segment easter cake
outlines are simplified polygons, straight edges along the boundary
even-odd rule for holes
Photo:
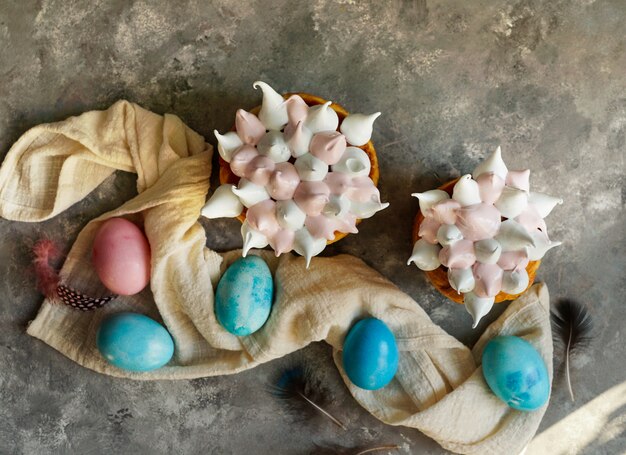
[[[271,247],[277,256],[292,250],[305,257],[307,264],[329,244],[358,231],[356,226],[361,219],[368,218],[389,205],[381,202],[377,186],[379,174],[376,152],[370,139],[374,121],[380,114],[350,114],[341,106],[313,95],[302,93],[280,95],[265,82],[253,83],[263,91],[262,105],[248,112],[242,109],[237,110],[234,129],[224,134],[214,131],[219,145],[220,184],[201,212],[207,218],[236,217],[242,222],[243,256],[252,248]]]
[[[562,199],[530,191],[528,170],[507,170],[499,147],[490,157],[476,167],[472,174],[467,174],[436,189],[412,195],[419,199],[419,211],[415,219],[413,230],[414,248],[407,264],[413,263],[427,274],[428,279],[445,296],[458,303],[463,303],[474,320],[473,328],[490,311],[494,303],[514,299],[525,292],[532,284],[541,259],[547,251],[562,242],[550,240],[544,219]]]

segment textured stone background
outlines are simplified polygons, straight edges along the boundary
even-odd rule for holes
[[[236,107],[253,107],[261,97],[251,86],[259,78],[284,91],[308,91],[338,102],[353,111],[383,111],[373,137],[381,160],[381,191],[391,207],[360,226],[362,234],[345,239],[329,251],[357,254],[412,295],[437,322],[470,346],[488,321],[472,332],[466,312],[434,292],[418,269],[404,265],[411,248],[410,228],[418,204],[408,193],[428,189],[469,171],[499,143],[511,168],[531,167],[533,188],[564,197],[565,201],[548,219],[552,237],[565,243],[546,257],[538,276],[549,284],[552,297],[575,297],[591,306],[599,338],[573,374],[578,401],[571,403],[559,375],[540,433],[626,378],[624,331],[625,248],[626,56],[626,4],[624,0],[402,1],[205,1],[187,2],[0,0],[0,148],[2,155],[27,128],[128,99],[158,112],[173,112],[214,143],[211,130],[230,128]],[[415,430],[384,426],[357,406],[348,394],[332,364],[328,347],[319,343],[289,357],[235,376],[188,381],[143,383],[109,378],[83,369],[23,332],[41,302],[29,268],[29,248],[43,233],[61,241],[67,250],[86,221],[133,196],[134,177],[119,173],[73,209],[45,223],[29,225],[0,220],[0,296],[0,453],[314,453],[314,444],[338,443],[346,446],[376,442],[399,443],[401,453],[441,454],[446,452]],[[296,421],[261,390],[281,366],[303,360],[313,365],[334,396],[332,407],[351,428],[344,434],[323,421]],[[567,453],[617,454],[626,448],[624,405],[608,417],[600,432]],[[240,246],[237,221],[206,221],[208,245],[219,250]],[[546,446],[529,449],[533,453],[559,453]],[[584,425],[572,434],[584,434]]]

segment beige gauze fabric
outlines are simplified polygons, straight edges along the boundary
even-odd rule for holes
[[[275,277],[276,295],[270,318],[261,330],[241,339],[225,331],[217,322],[213,308],[213,289],[228,264],[241,254],[237,251],[219,254],[205,247],[206,235],[197,218],[208,194],[212,149],[204,140],[173,115],[161,116],[121,100],[105,111],[93,111],[57,123],[40,125],[26,132],[11,148],[0,170],[0,216],[15,221],[34,222],[52,218],[89,194],[117,169],[137,173],[138,195],[120,207],[93,220],[83,229],[70,251],[60,274],[63,282],[93,297],[107,295],[90,262],[92,239],[103,221],[112,217],[125,217],[143,226],[152,249],[152,271],[150,287],[133,297],[119,297],[99,310],[83,312],[46,299],[27,332],[83,366],[108,375],[138,379],[184,379],[235,373],[293,352],[315,341],[324,340],[334,348],[334,360],[351,394],[365,409],[387,424],[415,427],[451,451],[469,454],[519,454],[534,435],[547,406],[534,412],[519,412],[508,407],[491,393],[479,368],[482,350],[488,340],[499,334],[521,335],[540,351],[552,378],[552,349],[547,286],[536,285],[514,303],[484,333],[472,351],[432,322],[419,304],[363,262],[349,255],[313,259],[308,271],[302,258],[287,254],[276,260],[268,251],[257,252],[267,260]],[[95,333],[104,315],[121,311],[141,312],[163,322],[175,340],[175,356],[166,367],[147,373],[135,373],[119,370],[105,362],[95,347]],[[399,370],[389,385],[377,391],[362,390],[350,383],[342,369],[341,352],[344,337],[354,322],[369,315],[385,321],[395,335],[400,352]]]

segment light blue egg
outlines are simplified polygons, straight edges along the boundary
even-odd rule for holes
[[[384,322],[375,318],[367,318],[356,323],[350,330],[345,339],[343,347],[343,367],[350,381],[360,388],[368,390],[375,390],[384,387],[393,379],[398,367],[399,355],[397,345],[393,334]]]
[[[121,369],[139,372],[144,372],[157,369],[168,363],[174,354],[174,343],[172,337],[163,326],[145,315],[127,312],[112,314],[101,322],[96,337],[97,346],[102,356],[111,364]]]
[[[541,407],[547,402],[550,392],[550,381],[545,363],[537,350],[524,339],[513,336],[500,336],[490,340],[483,351],[482,364],[484,378],[494,394],[514,409],[525,411],[531,411]]]
[[[248,256],[239,259],[230,265],[219,281],[216,292],[215,305],[215,312],[218,322],[229,332],[238,336],[244,336],[254,333],[262,327],[269,317],[272,305],[274,288],[272,275],[269,268],[263,259],[257,256]]]

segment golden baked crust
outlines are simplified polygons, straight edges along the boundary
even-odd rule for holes
[[[432,271],[425,271],[428,278],[438,291],[451,300],[457,303],[463,304],[463,295],[459,293],[450,286],[447,276],[447,267],[442,266]],[[507,300],[514,300],[525,292],[533,283],[541,261],[530,261],[526,268],[529,278],[529,287],[520,294],[513,295],[502,292],[498,293],[495,298],[495,304]],[[419,210],[413,223],[412,239],[414,244],[421,237],[418,235],[419,229],[424,217]],[[458,179],[456,179],[445,184],[438,188],[452,195],[453,188]]]
[[[376,187],[379,179],[379,169],[377,157],[375,149],[371,141],[359,148],[366,152],[371,162],[371,168],[369,176]],[[227,183],[237,185],[240,179],[232,172],[228,163],[219,156],[219,167],[220,165],[219,175],[220,183],[223,184]],[[287,93],[282,96],[286,99],[293,95],[298,95],[310,106],[327,103],[327,100],[314,95],[303,93]],[[330,106],[337,114],[341,123],[348,113],[343,107],[333,102]],[[347,233],[336,232],[333,240],[327,241],[327,244],[334,243],[348,235]],[[245,210],[237,218],[243,223],[246,219]],[[256,114],[260,111],[260,105],[249,112]],[[357,224],[361,221],[358,219]]]

